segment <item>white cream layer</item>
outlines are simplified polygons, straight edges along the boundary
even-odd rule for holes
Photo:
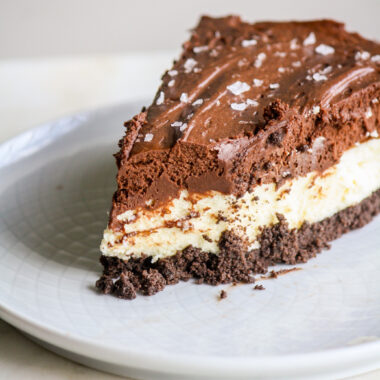
[[[187,190],[182,191],[179,198],[173,200],[163,208],[151,210],[142,209],[130,210],[118,216],[119,220],[128,222],[124,225],[124,233],[116,233],[109,229],[105,230],[101,250],[104,255],[115,256],[124,259],[139,257],[142,253],[153,257],[153,261],[170,256],[190,245],[215,254],[219,252],[218,243],[222,233],[226,230],[232,230],[248,239],[251,249],[259,246],[256,238],[260,232],[260,227],[273,225],[278,222],[277,213],[283,214],[291,228],[298,228],[306,221],[311,223],[320,221],[348,207],[358,203],[380,188],[380,139],[371,139],[352,148],[344,153],[339,163],[325,171],[322,175],[312,172],[305,176],[289,180],[277,190],[275,184],[266,184],[255,187],[254,191],[238,199],[234,196],[212,191],[205,194],[191,195],[191,202]]]

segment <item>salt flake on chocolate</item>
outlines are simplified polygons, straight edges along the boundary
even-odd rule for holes
[[[178,75],[178,71],[176,70],[170,70],[169,72],[168,70],[168,75],[173,76],[171,77]]]
[[[198,46],[193,48],[193,52],[196,54],[200,53],[201,52],[207,51],[209,49],[207,45],[205,46]]]
[[[332,47],[328,45],[324,44],[321,44],[315,48],[315,51],[319,54],[326,56],[334,53],[335,51],[336,50]]]
[[[158,97],[156,101],[156,105],[160,105],[164,103],[165,97],[165,95],[163,91],[160,91],[159,97]]]
[[[151,142],[154,136],[153,134],[149,133],[148,133],[145,135],[144,142]]]
[[[250,88],[250,87],[247,83],[239,81],[236,82],[228,86],[227,87],[228,90],[235,95],[239,95],[249,90]]]
[[[187,93],[182,93],[180,97],[180,101],[184,103],[187,103],[189,101]]]
[[[256,68],[260,68],[261,67],[263,62],[266,58],[266,54],[262,52],[263,53],[259,53],[256,60],[255,61],[254,65]]]
[[[252,99],[247,99],[246,102],[247,105],[249,105],[257,107],[259,104],[258,102]]]
[[[375,130],[371,132],[367,132],[366,135],[366,137],[378,138],[379,136],[379,135],[376,129]]]
[[[368,60],[370,57],[370,53],[366,51],[361,52],[359,51],[357,52],[356,52],[355,56],[355,60]]]
[[[232,103],[230,106],[232,109],[238,111],[242,111],[246,109],[247,108],[247,104],[245,103]]]
[[[256,79],[253,79],[253,83],[255,87],[259,87],[263,84],[263,80],[258,79],[254,78]]]
[[[305,46],[312,45],[316,43],[316,37],[314,33],[315,32],[311,32],[306,38],[303,42],[304,47]]]
[[[294,40],[293,38],[290,42],[290,48],[291,50],[295,50],[299,48],[298,42],[296,38]]]
[[[272,83],[269,85],[270,89],[278,89],[280,87],[279,83]]]
[[[380,55],[374,55],[371,59],[372,62],[376,63],[380,63]]]
[[[314,73],[313,75],[313,79],[316,81],[320,81],[327,80],[327,79],[326,75],[325,75],[318,73]]]
[[[192,103],[193,106],[202,105],[203,103],[203,99],[198,99]]]
[[[241,44],[243,46],[241,47],[246,47],[253,46],[257,44],[257,41],[254,39],[250,39],[252,40],[243,40]]]
[[[319,73],[324,75],[330,73],[332,70],[332,66],[328,66],[323,69],[319,71]]]
[[[197,64],[197,61],[192,58],[188,58],[185,62],[184,65],[185,73],[190,73],[194,68]]]
[[[373,115],[371,108],[367,108],[366,112],[365,113],[365,118],[368,119],[372,117]]]
[[[169,81],[168,84],[169,87],[173,87],[175,83],[175,80],[173,79]]]

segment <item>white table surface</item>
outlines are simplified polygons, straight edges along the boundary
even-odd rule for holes
[[[176,55],[172,52],[167,53],[143,54],[124,56],[111,56],[76,58],[63,58],[28,60],[0,60],[0,143],[32,127],[49,120],[84,109],[91,109],[110,104],[152,97],[158,84],[161,73],[170,66],[171,58]],[[66,379],[116,379],[120,377],[105,374],[85,367],[58,356],[37,345],[25,337],[17,330],[0,319],[0,379],[38,379],[45,378],[57,380]],[[357,380],[371,380],[380,379],[380,370],[350,378]]]

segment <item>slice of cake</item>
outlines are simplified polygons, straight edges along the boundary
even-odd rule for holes
[[[347,231],[366,225],[380,210],[380,65],[380,45],[345,30],[342,24],[331,21],[264,23],[248,24],[232,16],[223,18],[203,17],[184,46],[182,55],[163,76],[162,83],[151,105],[125,124],[126,134],[120,142],[120,151],[116,156],[118,168],[118,189],[114,195],[111,214],[101,247],[104,272],[96,284],[100,290],[124,298],[134,298],[137,292],[150,296],[168,285],[191,278],[210,284],[253,281],[252,274],[265,272],[269,266],[278,263],[293,264],[306,261],[327,246],[329,242]]]

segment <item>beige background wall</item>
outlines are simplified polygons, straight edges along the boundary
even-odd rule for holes
[[[380,39],[380,0],[260,0],[86,0],[0,0],[0,58],[33,57],[39,56],[111,53],[123,53],[133,51],[149,50],[176,49],[186,36],[185,30],[191,29],[201,13],[220,15],[231,13],[241,14],[246,20],[311,18],[328,17],[345,21],[351,30],[358,30],[369,37]]]

